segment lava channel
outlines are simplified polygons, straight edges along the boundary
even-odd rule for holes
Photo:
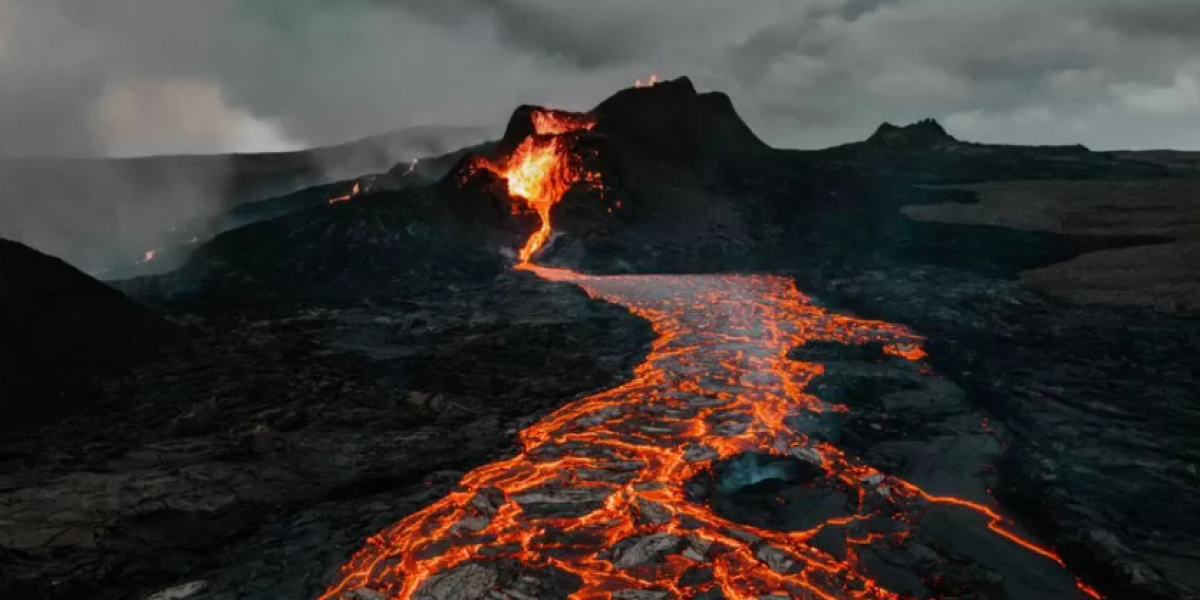
[[[650,353],[626,384],[574,401],[520,433],[518,454],[467,473],[454,492],[369,539],[321,599],[381,598],[430,600],[457,598],[528,598],[494,590],[495,572],[485,565],[506,561],[527,573],[554,571],[577,583],[568,597],[573,600],[698,598],[895,599],[907,597],[870,578],[858,557],[865,548],[903,542],[931,506],[970,512],[1016,552],[1031,552],[1029,559],[1062,562],[1054,552],[1018,535],[994,508],[956,498],[929,494],[913,484],[885,474],[831,445],[792,430],[784,423],[789,416],[847,412],[849,407],[825,401],[805,391],[823,365],[788,359],[789,350],[811,342],[885,345],[893,356],[918,358],[921,339],[900,326],[833,314],[813,304],[785,277],[761,275],[667,275],[589,276],[562,270],[525,266],[547,280],[577,284],[593,297],[622,305],[650,322],[657,336]],[[853,512],[804,531],[775,531],[732,522],[685,494],[686,483],[712,470],[718,462],[749,452],[786,456],[806,462],[858,503]],[[842,527],[848,551],[838,559],[809,543],[826,527]],[[883,520],[891,525],[877,530],[866,525]],[[700,567],[704,578],[684,577]]]

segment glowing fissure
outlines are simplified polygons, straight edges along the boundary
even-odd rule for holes
[[[847,412],[846,406],[826,402],[804,391],[824,367],[787,358],[789,350],[809,342],[880,343],[894,356],[919,359],[921,339],[897,325],[831,314],[811,303],[787,278],[775,276],[589,276],[561,270],[524,266],[545,279],[576,284],[593,297],[622,305],[651,322],[657,337],[649,354],[628,383],[572,402],[520,433],[517,455],[469,472],[451,494],[373,537],[345,568],[341,580],[324,594],[323,599],[359,598],[363,587],[395,599],[431,597],[421,591],[430,578],[469,563],[511,558],[530,569],[554,568],[574,574],[583,582],[571,600],[609,600],[620,590],[654,590],[680,600],[717,587],[731,600],[756,600],[765,595],[812,599],[897,599],[903,596],[882,586],[861,571],[857,551],[872,544],[901,542],[930,505],[943,505],[976,513],[992,531],[1021,547],[1061,564],[1058,555],[1016,534],[995,510],[975,502],[929,494],[911,483],[884,474],[833,446],[791,430],[784,422],[790,416]],[[807,531],[781,532],[730,522],[686,496],[683,485],[721,461],[750,451],[795,457],[821,469],[821,484],[841,490],[858,502],[852,514],[826,521]],[[670,550],[640,564],[613,549],[640,539],[669,540]],[[556,495],[595,499],[577,515],[539,514],[536,504]],[[844,526],[847,555],[839,560],[808,543],[824,529]],[[711,565],[712,579],[699,584],[684,584],[680,578],[690,568]]]

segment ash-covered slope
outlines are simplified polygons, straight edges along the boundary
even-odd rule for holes
[[[120,287],[153,302],[182,303],[198,310],[221,310],[232,307],[267,307],[276,312],[287,306],[372,301],[446,286],[447,282],[486,279],[501,273],[511,261],[501,251],[518,246],[534,225],[527,219],[513,217],[500,188],[495,185],[464,189],[448,181],[429,187],[378,193],[365,193],[343,202],[322,204],[310,209],[226,232],[199,249],[184,268],[163,276],[141,278],[121,283]]]
[[[172,326],[111,288],[89,277],[62,261],[12,241],[0,239],[0,436],[25,426],[62,417],[79,403],[95,378],[112,374],[135,364],[155,352],[175,332]]]
[[[219,233],[261,221],[276,218],[306,209],[324,206],[334,197],[351,194],[355,184],[360,184],[368,191],[390,191],[430,185],[443,178],[464,156],[474,153],[487,153],[494,150],[495,142],[486,142],[435,156],[391,164],[378,169],[376,173],[341,181],[309,187],[280,196],[240,205],[208,221],[205,228],[215,233]]]
[[[195,223],[247,203],[276,197],[310,187],[371,173],[382,173],[398,162],[438,155],[484,140],[489,133],[476,128],[444,127],[416,127],[335,145],[288,152],[243,154],[158,156],[127,158],[0,158],[0,179],[4,192],[0,197],[0,235],[26,243],[90,272],[99,272],[137,261],[146,250],[184,243],[197,233],[206,239],[209,231],[171,231],[169,227],[192,228]]]

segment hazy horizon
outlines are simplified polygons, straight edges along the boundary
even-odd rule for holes
[[[419,130],[476,131],[481,134],[480,141],[497,140],[503,133],[504,123],[490,128],[481,126],[425,124],[387,130],[374,134],[358,135],[348,139],[335,140],[328,143],[266,148],[233,149],[229,151],[110,155],[0,155],[0,160],[92,160],[101,159],[124,160],[183,157],[217,157],[235,155],[261,155],[292,152],[301,152],[350,144],[388,135]],[[756,134],[772,146],[781,149],[818,150],[866,140],[881,124],[888,123],[899,126],[910,125],[921,119],[910,121],[885,120],[872,126],[857,128],[847,134],[851,137],[824,145],[782,145],[774,142],[762,132],[755,130]],[[1001,140],[972,138],[964,135],[944,118],[926,117],[938,121],[948,134],[961,141],[997,145],[1070,145],[1082,143],[1076,140],[1051,141],[1032,144],[1016,139]],[[1091,151],[1165,151],[1200,152],[1200,143],[1194,148],[1148,147],[1116,147],[1102,148],[1087,146]],[[567,110],[587,110],[569,108]]]
[[[689,75],[700,89],[728,92],[749,125],[773,146],[821,148],[862,138],[881,122],[904,123],[936,117],[958,138],[995,143],[1048,144],[1080,143],[1094,149],[1200,148],[1200,4],[1190,0],[1009,0],[748,0],[737,5],[713,0],[567,2],[544,0],[349,0],[334,7],[320,0],[111,1],[100,4],[86,0],[0,1],[0,155],[124,156],[262,151],[321,146],[424,123],[500,128],[513,107],[526,103],[584,110],[638,78]]]

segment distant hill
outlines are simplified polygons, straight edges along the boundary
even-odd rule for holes
[[[1107,153],[1113,156],[1125,160],[1142,161],[1164,165],[1176,169],[1182,170],[1194,177],[1200,175],[1200,151],[1154,150],[1142,150],[1140,151],[1114,151]]]
[[[883,123],[868,139],[820,150],[801,151],[818,160],[845,165],[856,171],[866,169],[878,175],[931,184],[965,183],[1001,179],[1128,179],[1161,177],[1169,171],[1160,164],[1132,160],[1114,153],[1094,152],[1080,144],[1032,146],[976,143],[954,139],[935,119],[924,119],[905,126]]]
[[[896,145],[934,147],[940,145],[947,145],[951,146],[960,144],[959,140],[948,134],[944,128],[935,119],[925,119],[907,126],[901,127],[886,122],[880,125],[876,131],[866,142],[867,144],[880,145]]]
[[[38,158],[0,159],[0,235],[20,241],[68,261],[86,271],[97,272],[142,258],[145,252],[172,243],[187,241],[193,234],[174,232],[170,229],[190,220],[218,215],[245,203],[284,195],[304,188],[367,174],[384,172],[397,163],[445,153],[484,140],[487,133],[477,128],[449,127],[424,127],[407,129],[336,145],[300,151],[254,154],[160,156],[116,159],[42,159]]]

